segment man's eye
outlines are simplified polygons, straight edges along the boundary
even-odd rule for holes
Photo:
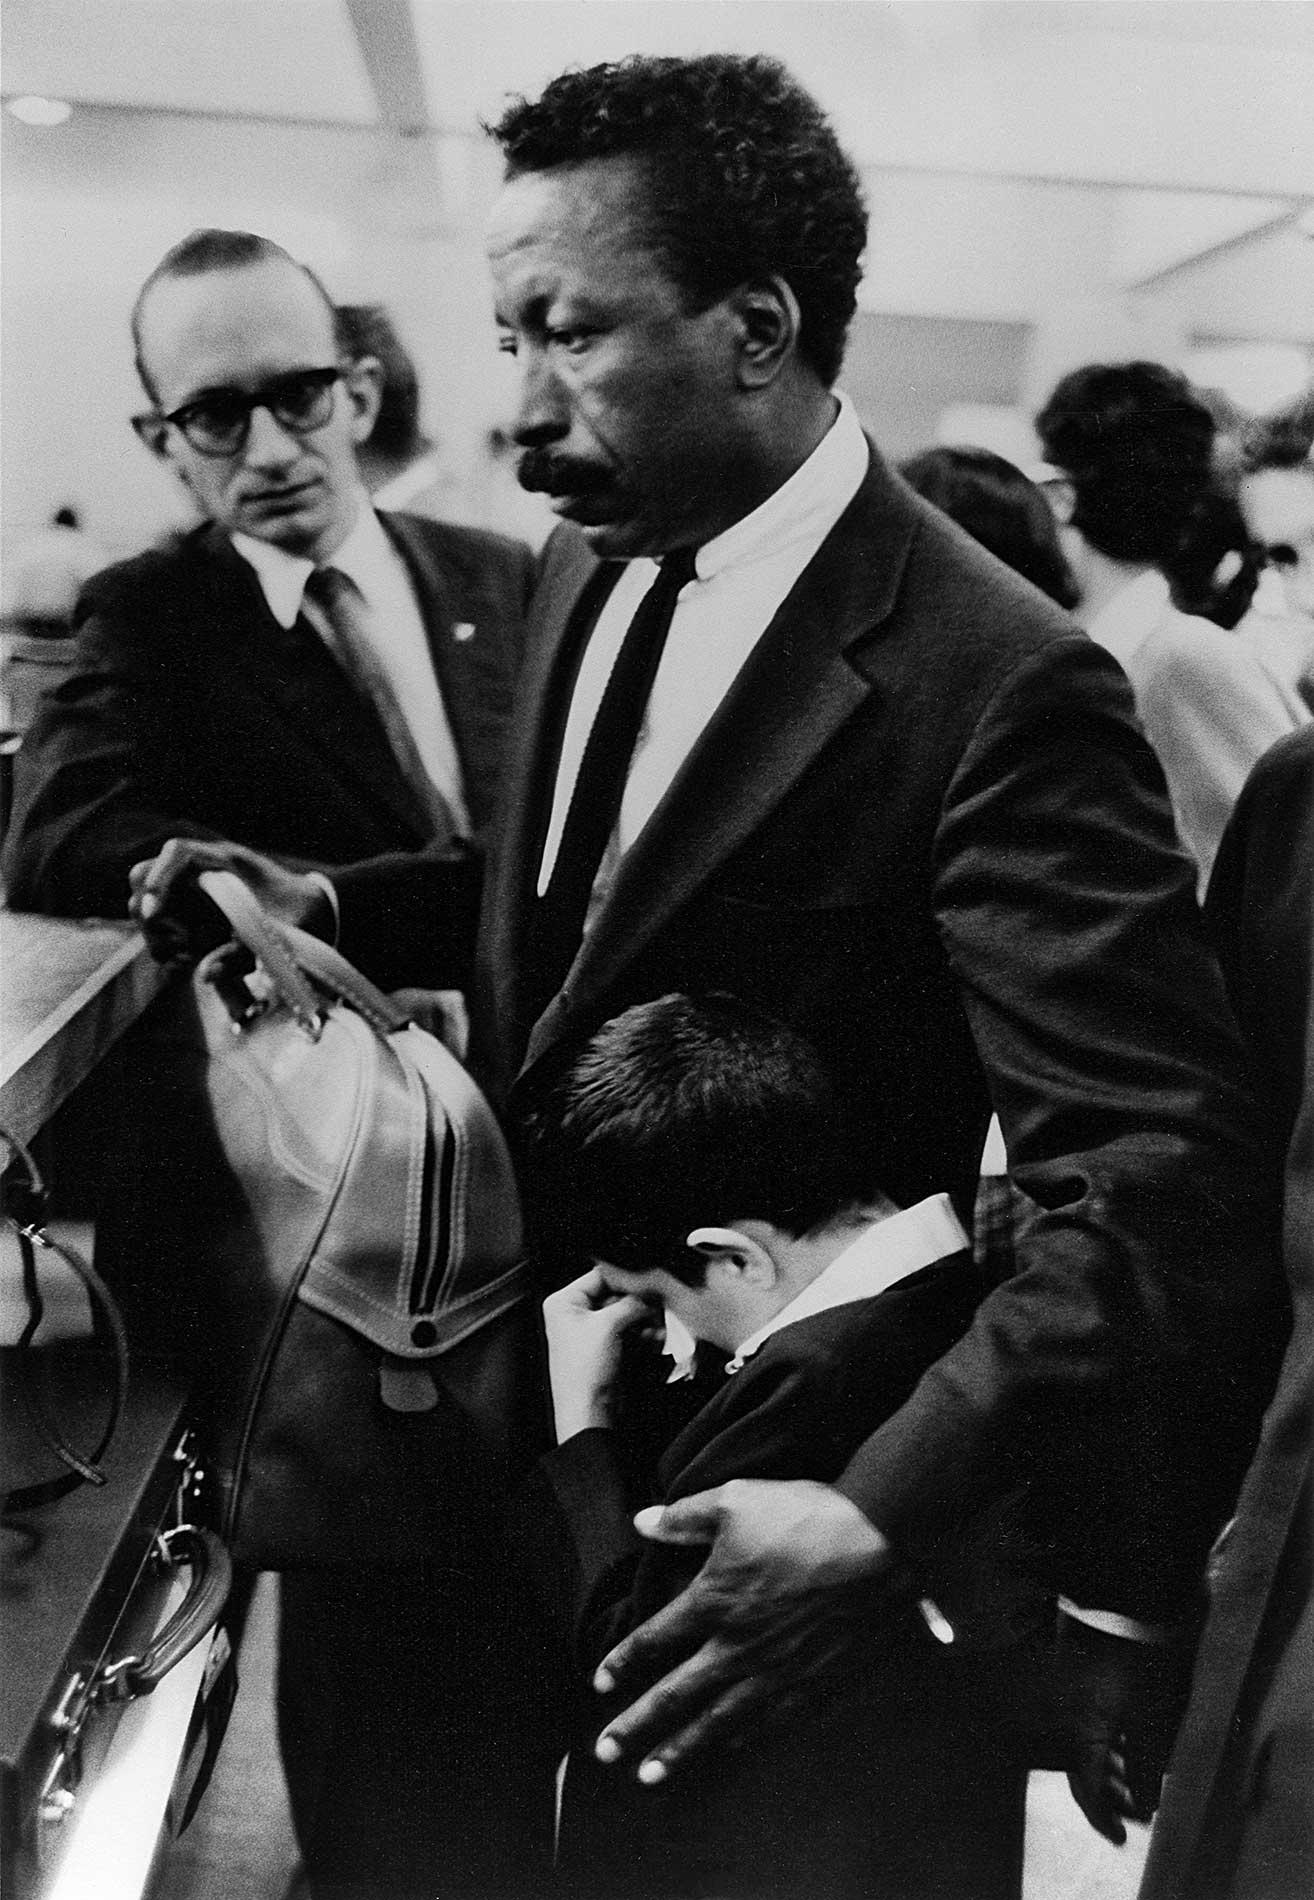
[[[563,327],[548,331],[549,342],[571,353],[577,353],[588,346],[594,339],[596,332],[588,329]]]
[[[499,353],[513,357],[518,354],[518,340],[516,336],[507,332],[498,334],[497,341],[497,348]]]
[[[192,405],[184,412],[181,419],[204,430],[220,433],[241,425],[246,416],[246,405],[239,399],[214,398]]]

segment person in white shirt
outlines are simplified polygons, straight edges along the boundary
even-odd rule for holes
[[[1158,363],[1136,362],[1087,365],[1062,377],[1035,421],[1043,452],[1059,478],[1045,484],[1081,594],[1078,613],[1090,634],[1118,660],[1134,687],[1138,716],[1163,768],[1181,841],[1197,864],[1199,894],[1203,896],[1224,826],[1249,771],[1264,751],[1312,716],[1300,697],[1261,664],[1250,645],[1202,618],[1175,609],[1164,568],[1208,485],[1216,425],[1183,376]]]

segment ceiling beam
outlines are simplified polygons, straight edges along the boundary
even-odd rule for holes
[[[412,136],[431,130],[427,100],[425,96],[420,54],[409,0],[346,0],[346,8],[377,103],[381,125],[400,134]]]

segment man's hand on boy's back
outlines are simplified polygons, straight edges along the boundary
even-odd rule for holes
[[[870,1636],[869,1610],[873,1601],[905,1584],[888,1542],[855,1505],[830,1486],[804,1481],[739,1480],[639,1515],[638,1528],[660,1541],[713,1546],[693,1583],[605,1657],[593,1681],[600,1692],[638,1688],[670,1670],[609,1724],[595,1747],[600,1760],[636,1762],[639,1781],[659,1782],[687,1758],[741,1731],[758,1711],[774,1717],[809,1694]]]
[[[543,1309],[557,1442],[561,1443],[582,1431],[612,1425],[612,1396],[621,1363],[621,1340],[628,1329],[653,1318],[652,1309],[633,1295],[617,1296],[607,1286],[597,1269],[592,1269],[546,1298]]]

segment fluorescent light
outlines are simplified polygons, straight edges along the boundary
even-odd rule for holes
[[[12,115],[24,123],[32,126],[51,127],[63,124],[71,117],[72,107],[68,102],[39,95],[22,95],[8,101],[8,109]]]

